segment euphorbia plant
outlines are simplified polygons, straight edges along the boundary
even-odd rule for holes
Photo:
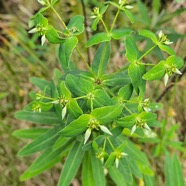
[[[92,17],[92,28],[95,32],[99,23],[103,25],[104,31],[98,32],[87,41],[86,46],[91,48],[94,44],[99,46],[90,65],[83,56],[78,46],[78,36],[85,32],[84,25],[84,17],[80,15],[76,15],[70,19],[67,25],[59,15],[54,6],[59,0],[38,0],[43,6],[39,12],[31,19],[33,27],[29,33],[37,33],[41,36],[42,44],[46,44],[46,40],[50,43],[59,45],[58,52],[59,62],[62,68],[62,72],[57,71],[54,79],[49,82],[45,80],[37,78],[31,78],[31,82],[39,88],[40,92],[36,93],[32,102],[26,106],[23,110],[16,113],[14,117],[21,119],[44,125],[43,127],[14,131],[15,136],[30,138],[34,141],[25,146],[18,154],[21,156],[28,156],[40,151],[39,156],[27,170],[21,175],[21,180],[27,180],[54,166],[58,162],[64,160],[62,171],[58,184],[60,186],[69,186],[79,169],[82,176],[81,183],[85,186],[93,185],[100,186],[108,185],[106,181],[106,175],[108,174],[116,185],[132,185],[138,179],[142,180],[144,175],[154,176],[146,156],[142,151],[138,149],[133,141],[133,137],[137,138],[143,136],[153,136],[152,128],[161,126],[154,111],[159,108],[157,103],[151,103],[145,94],[146,90],[146,80],[160,80],[163,76],[166,85],[168,81],[168,77],[175,73],[180,74],[179,70],[183,65],[183,60],[175,54],[174,50],[168,45],[172,43],[163,32],[155,34],[148,30],[143,30],[138,33],[130,28],[115,28],[115,24],[120,13],[123,11],[132,23],[135,21],[131,12],[132,6],[125,0],[121,0],[117,3],[108,0],[102,7],[97,7],[93,9]],[[113,41],[124,39],[125,49],[125,56],[128,62],[118,70],[112,73],[106,71],[109,64],[115,62],[110,60]],[[156,64],[146,63],[144,59],[154,48],[158,48],[169,55],[167,58],[161,61]],[[44,16],[46,9],[50,9],[56,14],[64,29],[60,31],[52,26]],[[144,52],[140,52],[136,44],[136,37],[140,35],[142,37],[151,39],[153,44],[151,48]],[[75,49],[76,49],[87,69],[87,70],[78,69],[71,59]],[[109,9],[111,5],[117,10],[115,16],[111,25],[107,25],[104,21],[104,15]],[[146,66],[154,66],[148,71],[146,71]]]

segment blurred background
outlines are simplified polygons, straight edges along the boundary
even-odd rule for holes
[[[30,1],[20,0],[1,0],[0,3],[0,186],[55,186],[59,177],[61,165],[56,165],[56,167],[24,183],[19,181],[19,177],[35,158],[21,158],[16,155],[19,150],[25,143],[25,142],[12,136],[12,132],[18,129],[29,128],[32,124],[14,119],[14,113],[22,108],[30,101],[29,92],[35,90],[35,87],[29,82],[29,78],[34,76],[51,80],[53,73],[51,69],[60,68],[54,54],[56,53],[56,46],[47,44],[41,46],[38,36],[28,34],[29,26],[29,19],[40,9],[40,4],[35,0]],[[135,16],[136,22],[132,26],[126,18],[120,17],[117,24],[121,27],[126,27],[130,26],[137,31],[143,28],[146,28],[156,32],[162,29],[174,43],[173,47],[177,54],[186,60],[186,2],[183,0],[156,0],[158,1],[143,0],[141,5],[135,1],[130,1],[134,7],[133,11]],[[184,151],[186,146],[186,79],[186,64],[182,69],[183,74],[179,77],[173,77],[167,88],[160,82],[153,82],[148,84],[147,89],[147,96],[153,101],[157,101],[164,104],[163,109],[158,113],[160,122],[164,119],[164,125],[166,130],[171,130],[170,135],[166,139],[166,144],[170,141],[181,143],[175,147],[166,147],[171,151],[176,152],[183,166],[184,174],[186,179],[186,155]],[[90,15],[93,7],[101,5],[99,4],[105,0],[73,0],[69,1],[65,0],[61,0],[56,8],[62,17],[67,21],[72,16],[78,14],[83,14],[83,6],[85,5],[87,20],[86,25],[88,32],[88,38],[93,33],[89,32],[91,23]],[[119,43],[115,42],[113,49],[112,62],[111,70],[115,67],[121,66],[125,60],[124,55],[123,42]],[[155,159],[151,160],[153,163],[155,171],[159,172],[160,176],[158,178],[161,184],[164,178],[161,162],[164,158],[163,151],[156,149],[156,153],[148,149],[146,153],[152,154]],[[52,25],[57,26],[59,23],[56,16],[52,12],[47,11],[46,15]],[[156,51],[146,60],[156,64],[159,59],[160,54]],[[107,23],[114,17],[115,10],[111,8],[111,13],[105,17]],[[142,41],[138,48],[144,49],[146,44]],[[79,185],[75,179],[72,185]],[[83,54],[87,57],[85,48]],[[89,55],[93,57],[93,50]],[[159,128],[159,132],[162,136],[162,132]],[[145,146],[151,148],[148,144]],[[160,3],[159,7],[156,2]],[[80,42],[81,45],[85,44]]]

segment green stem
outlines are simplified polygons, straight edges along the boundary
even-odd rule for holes
[[[103,150],[105,150],[106,146],[106,137],[104,140]]]
[[[109,32],[105,23],[102,18],[100,19],[107,33],[109,33]]]
[[[74,98],[76,100],[84,98],[87,98],[87,96],[83,96]]]
[[[94,72],[93,74],[92,70],[88,64],[87,62],[86,64],[86,62],[78,47],[76,45],[76,49],[78,53],[82,59],[82,60],[86,67],[91,73],[93,76],[94,77],[95,77]],[[53,7],[51,7],[51,8],[57,16],[63,25],[64,27],[68,32],[69,33],[70,33],[66,25],[61,17]]]
[[[114,75],[127,69],[128,69],[128,68],[130,64],[129,62],[128,64],[127,64],[123,67],[121,68],[117,71],[111,74],[112,75]]]
[[[51,8],[53,11],[57,16],[66,30],[69,32],[67,27],[65,23],[61,17],[55,9],[51,6]]]
[[[86,62],[78,47],[76,45],[76,49],[78,53],[82,59],[83,62],[86,67],[90,72],[93,76],[95,79],[95,76],[92,70],[88,64]]]
[[[107,92],[112,96],[115,97],[114,93],[109,90],[106,86],[102,86],[106,91]]]
[[[114,18],[114,20],[111,27],[110,32],[111,33],[114,27],[116,21],[120,12],[120,10],[119,8]]]
[[[137,64],[141,65],[150,66],[155,66],[155,64],[145,63],[141,62],[137,62]]]
[[[109,139],[108,137],[107,139],[112,149],[115,151],[115,149],[112,143]]]
[[[127,108],[124,104],[124,108],[131,114],[134,114]]]
[[[93,110],[93,100],[91,98],[90,102],[91,100],[91,113]]]
[[[144,53],[137,61],[139,61],[144,57],[156,47],[158,45],[154,45],[154,46]]]

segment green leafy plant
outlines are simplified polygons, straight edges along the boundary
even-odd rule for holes
[[[181,74],[180,68],[183,66],[183,60],[175,54],[174,50],[168,45],[173,44],[161,30],[156,34],[148,30],[142,30],[138,33],[130,28],[115,28],[115,24],[120,13],[124,13],[133,24],[135,20],[131,11],[133,7],[126,0],[121,0],[117,3],[110,1],[105,2],[100,8],[97,7],[93,9],[92,17],[92,28],[96,33],[86,43],[87,48],[100,44],[90,65],[85,59],[78,46],[78,37],[85,32],[84,23],[84,17],[80,15],[73,16],[66,24],[55,9],[55,5],[59,0],[37,0],[44,6],[40,10],[31,20],[33,27],[28,33],[38,33],[41,37],[41,44],[44,45],[47,39],[49,43],[59,45],[58,50],[58,58],[63,71],[55,70],[54,77],[50,82],[36,77],[31,78],[31,82],[39,88],[40,92],[32,94],[33,101],[15,114],[16,118],[44,125],[44,127],[19,130],[12,133],[16,136],[34,140],[21,149],[18,154],[20,156],[28,156],[38,152],[41,153],[29,168],[25,171],[21,177],[22,181],[29,179],[52,167],[63,159],[64,164],[59,180],[58,185],[63,186],[68,186],[78,171],[81,171],[81,181],[84,186],[92,185],[103,186],[107,184],[106,174],[117,186],[133,185],[149,176],[153,176],[154,174],[146,155],[141,149],[139,149],[133,139],[153,135],[152,129],[161,125],[157,120],[157,116],[154,112],[160,108],[160,104],[151,102],[145,95],[146,91],[146,80],[158,80],[164,77],[165,86],[168,82],[168,78],[174,73]],[[106,71],[110,63],[115,63],[109,59],[112,53],[112,44],[115,40],[124,41],[125,49],[125,56],[128,62],[118,70],[112,73]],[[165,58],[156,64],[146,63],[144,59],[155,47],[165,53]],[[52,26],[44,15],[48,9],[51,9],[59,19],[64,29],[60,30]],[[140,35],[143,39],[150,38],[154,46],[145,51],[139,51],[137,43],[137,39]],[[111,25],[107,25],[104,21],[104,16],[111,6],[116,9],[116,14]],[[79,69],[73,61],[73,55],[76,55],[75,50],[88,70]],[[102,32],[97,32],[98,24],[102,24],[104,29]],[[149,67],[153,66],[149,71]]]

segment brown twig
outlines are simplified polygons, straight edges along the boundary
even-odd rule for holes
[[[166,87],[166,88],[160,95],[156,100],[156,102],[159,102],[168,92],[174,85],[175,82],[180,81],[180,80],[184,75],[186,72],[186,65],[185,65],[182,71],[182,74],[179,76],[174,75],[172,79],[171,78],[171,82],[170,85]],[[184,61],[186,61],[186,57],[185,56]]]
[[[89,38],[89,34],[87,30],[88,24],[87,18],[86,9],[84,2],[84,0],[81,0],[83,13],[85,20],[85,28],[86,40],[90,39]],[[90,66],[91,64],[90,51],[88,47],[87,49],[88,63]]]

